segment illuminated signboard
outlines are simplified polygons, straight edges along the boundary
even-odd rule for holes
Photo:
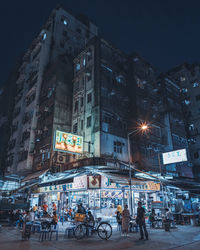
[[[69,133],[64,132],[57,130],[55,131],[54,146],[54,150],[57,151],[73,153],[82,153],[83,151],[83,137],[81,136],[76,135]]]
[[[162,154],[163,159],[163,163],[164,165],[167,164],[177,163],[180,162],[187,161],[187,158],[186,149],[181,149],[179,150],[167,152]]]

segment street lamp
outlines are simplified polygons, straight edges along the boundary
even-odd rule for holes
[[[132,190],[132,171],[130,161],[130,136],[135,133],[137,132],[141,132],[144,133],[145,131],[149,129],[149,127],[146,123],[142,123],[138,128],[127,134],[128,144],[128,155],[129,171],[129,176],[130,192],[130,206],[131,216],[133,216],[133,207]]]

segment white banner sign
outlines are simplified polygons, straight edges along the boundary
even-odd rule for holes
[[[163,160],[163,164],[166,165],[164,164],[169,164],[181,162],[187,161],[187,158],[186,149],[181,149],[179,150],[167,152],[162,154]]]

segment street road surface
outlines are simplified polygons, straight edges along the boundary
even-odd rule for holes
[[[85,250],[83,249],[92,250],[125,250],[123,249],[154,250],[200,250],[200,227],[184,226],[178,226],[178,229],[172,229],[171,232],[166,232],[161,229],[153,229],[149,230],[149,241],[139,241],[139,233],[133,233],[128,237],[121,237],[120,233],[115,231],[112,236],[110,240],[106,241],[100,239],[97,235],[87,238],[83,240],[69,239],[64,238],[64,234],[60,232],[58,241],[57,242],[54,237],[52,241],[38,242],[39,235],[37,234],[32,235],[30,241],[21,241],[20,231],[16,229],[7,227],[3,227],[0,233],[0,250],[46,250],[44,249],[53,250]]]

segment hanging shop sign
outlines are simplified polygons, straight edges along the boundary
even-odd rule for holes
[[[69,190],[71,190],[73,186],[72,183],[67,183],[69,184],[52,185],[43,187],[39,187],[38,190],[39,194],[41,191],[41,193],[46,192],[63,192]]]
[[[150,191],[160,191],[160,183],[157,183],[149,181],[150,182],[144,182],[133,184],[132,187],[133,190]],[[114,189],[118,189],[124,187],[127,189],[129,188],[129,186],[125,186],[117,183],[112,182],[111,179],[108,178],[104,176],[102,176],[101,179],[101,187],[103,188]]]
[[[119,184],[111,181],[111,179],[104,176],[101,176],[101,187],[104,188],[109,188],[113,189],[120,188],[123,186]]]
[[[187,161],[187,156],[186,149],[179,149],[181,150],[172,151],[164,153],[162,153],[163,161],[164,166],[165,164],[169,164],[181,162]]]
[[[101,198],[105,198],[116,199],[122,199],[123,197],[123,192],[121,191],[113,191],[107,190],[109,191],[101,191]],[[124,198],[127,199],[128,199],[128,191],[125,191],[124,194]]]
[[[101,188],[101,177],[100,175],[97,175],[93,176],[88,176],[88,188],[91,189],[97,189]]]
[[[75,189],[87,189],[87,175],[82,175],[84,176],[74,177],[73,182],[72,188]]]
[[[54,144],[54,151],[67,152],[76,154],[79,153],[83,153],[83,137],[78,135],[76,135],[69,133],[57,130],[55,132],[54,141],[53,146]]]

